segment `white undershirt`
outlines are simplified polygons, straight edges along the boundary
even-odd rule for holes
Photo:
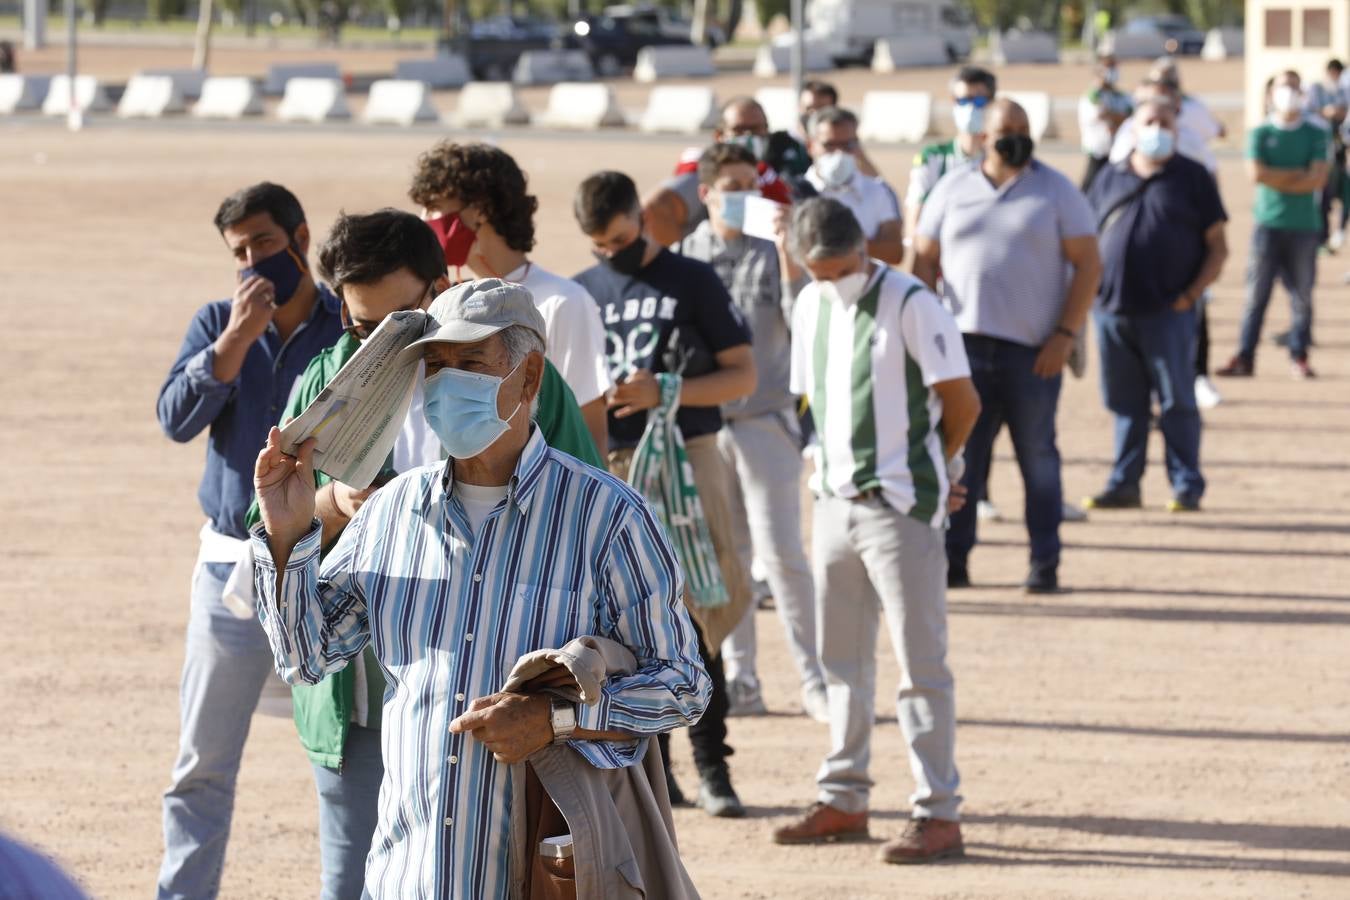
[[[453,486],[453,495],[458,498],[464,509],[473,532],[477,533],[492,510],[507,496],[508,485],[492,486],[474,485],[456,481]]]

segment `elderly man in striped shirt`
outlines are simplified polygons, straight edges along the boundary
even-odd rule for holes
[[[283,678],[314,683],[371,646],[388,680],[382,747],[386,770],[377,829],[367,867],[366,889],[375,898],[506,898],[511,895],[511,766],[554,742],[566,741],[587,763],[606,769],[638,763],[648,736],[698,721],[712,690],[683,601],[680,570],[665,534],[642,499],[616,478],[549,448],[530,419],[544,367],[545,326],[527,288],[488,279],[458,286],[435,301],[429,312],[438,327],[416,344],[426,363],[426,417],[451,456],[447,463],[412,469],[371,495],[320,566],[321,525],[314,519],[313,442],[302,443],[296,458],[282,454],[276,429],[258,459],[254,478],[263,524],[253,531],[261,617]],[[578,708],[543,695],[496,693],[519,656],[585,635],[605,636],[630,648],[639,662],[635,674],[610,678],[597,705]]]

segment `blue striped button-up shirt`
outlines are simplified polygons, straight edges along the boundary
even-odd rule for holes
[[[650,735],[697,722],[712,691],[683,602],[681,573],[666,536],[641,497],[616,478],[549,448],[536,428],[522,454],[505,497],[474,534],[445,467],[429,466],[407,472],[375,493],[358,512],[320,568],[318,523],[294,548],[277,598],[276,573],[261,525],[253,531],[260,616],[275,654],[278,672],[289,682],[316,683],[371,644],[387,678],[382,746],[386,772],[379,799],[379,822],[367,866],[367,888],[378,898],[508,898],[510,891],[510,771],[470,734],[450,734],[449,725],[475,698],[496,692],[520,656],[589,634],[608,637],[632,649],[640,666],[633,675],[609,679],[599,704],[578,709],[578,728]],[[645,741],[616,743],[573,741],[570,746],[596,767],[620,767],[639,761]]]

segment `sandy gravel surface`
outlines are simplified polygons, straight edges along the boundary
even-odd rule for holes
[[[1019,521],[990,527],[971,564],[978,587],[951,597],[951,662],[957,678],[969,861],[902,871],[876,862],[877,845],[783,849],[769,843],[769,830],[813,797],[812,776],[826,745],[825,729],[799,716],[791,669],[773,613],[760,613],[766,695],[774,716],[733,722],[734,776],[752,819],[714,822],[695,810],[678,812],[682,848],[707,898],[1082,897],[1345,897],[1350,883],[1350,700],[1346,646],[1350,637],[1349,322],[1343,260],[1324,258],[1317,301],[1318,382],[1294,383],[1277,351],[1263,346],[1256,380],[1225,386],[1229,402],[1206,417],[1205,462],[1211,486],[1203,514],[1179,519],[1160,511],[1167,494],[1156,444],[1145,485],[1147,508],[1065,527],[1064,595],[1030,600],[1014,587],[1024,573],[1025,537]],[[233,267],[209,221],[226,192],[266,176],[294,188],[321,235],[338,212],[402,204],[412,161],[432,135],[349,130],[128,128],[100,125],[75,136],[53,126],[0,124],[0,284],[7,351],[0,359],[0,497],[9,701],[0,735],[0,825],[55,853],[100,898],[147,896],[160,858],[159,792],[166,786],[177,735],[177,682],[200,513],[194,500],[204,442],[175,446],[158,432],[154,397],[194,309],[230,291]],[[227,898],[298,898],[316,893],[318,868],[313,782],[289,721],[257,716],[245,758],[223,891]],[[500,138],[526,169],[541,200],[539,262],[570,274],[590,259],[567,209],[574,183],[600,165],[622,166],[648,185],[668,170],[683,141],[563,138],[511,133]],[[1110,456],[1110,429],[1093,374],[1066,385],[1060,423],[1067,495],[1075,498],[1100,487]],[[883,640],[879,725],[874,746],[874,835],[889,838],[901,829],[910,780],[890,698],[897,671]],[[1213,310],[1216,363],[1234,346],[1251,199],[1233,159],[1223,162],[1234,250]],[[1016,519],[1021,488],[1005,445],[995,471],[993,496]],[[877,153],[884,171],[901,184],[912,150]],[[683,783],[694,786],[685,738],[675,740]],[[1272,327],[1288,320],[1282,296],[1272,304]],[[1077,157],[1048,157],[1077,177]]]

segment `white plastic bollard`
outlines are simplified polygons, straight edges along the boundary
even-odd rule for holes
[[[22,111],[40,110],[47,95],[51,77],[13,74],[0,74],[0,114],[7,115]]]
[[[459,92],[457,109],[451,117],[452,123],[461,128],[484,127],[496,128],[506,125],[521,125],[530,123],[530,114],[521,103],[512,84],[504,82],[470,82]]]
[[[945,43],[940,35],[929,33],[915,33],[878,39],[874,46],[871,71],[883,74],[891,73],[901,69],[915,67],[946,66],[949,62]]]
[[[613,89],[610,85],[601,83],[579,83],[566,82],[555,85],[550,89],[547,108],[536,122],[547,127],[574,130],[592,130],[604,127],[625,125],[626,121],[622,112],[617,106]]]
[[[103,112],[112,110],[112,104],[103,86],[93,75],[78,75],[75,80],[75,112],[81,114],[91,112]],[[69,75],[62,74],[53,76],[43,104],[42,111],[44,115],[69,115],[71,111],[69,101]]]
[[[711,77],[716,74],[713,58],[708,48],[701,46],[648,46],[639,50],[632,78],[639,82],[650,83],[666,78]]]
[[[859,137],[864,140],[885,143],[920,143],[929,133],[931,128],[933,100],[929,93],[917,91],[869,91],[864,95],[859,128]]]
[[[294,77],[287,80],[284,96],[277,110],[277,119],[286,122],[305,122],[316,123],[350,118],[350,112],[346,104],[344,83],[341,79]]]
[[[639,130],[648,133],[671,133],[694,134],[711,128],[716,124],[718,113],[716,98],[712,88],[697,86],[655,86],[650,93],[646,109],[639,123]]]
[[[165,115],[186,112],[186,105],[181,87],[169,76],[147,75],[135,75],[130,79],[117,108],[117,115],[121,118],[159,118]]]
[[[431,101],[429,88],[426,83],[418,80],[378,80],[372,83],[362,117],[363,121],[369,124],[391,124],[407,126],[419,121],[437,121],[439,116]]]
[[[210,119],[236,119],[263,114],[263,102],[258,88],[252,79],[245,77],[210,77],[204,81],[199,99],[192,109],[192,115],[197,118]]]

